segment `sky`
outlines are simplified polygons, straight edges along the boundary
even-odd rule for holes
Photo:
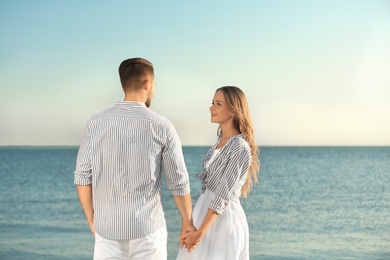
[[[90,116],[112,106],[123,98],[118,73],[119,64],[127,58],[142,57],[151,61],[155,66],[156,87],[151,109],[172,120],[184,146],[214,144],[218,125],[211,123],[209,109],[215,90],[220,86],[235,85],[243,90],[248,100],[258,146],[390,146],[390,1],[370,0],[342,0],[202,1],[52,1],[0,0],[0,145],[79,145],[85,123]]]

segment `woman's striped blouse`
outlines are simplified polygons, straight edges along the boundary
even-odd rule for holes
[[[218,214],[221,214],[230,201],[238,200],[241,194],[241,189],[246,180],[251,162],[251,152],[248,144],[242,135],[236,135],[229,140],[215,157],[208,168],[206,166],[212,155],[218,143],[213,146],[204,157],[202,165],[202,171],[194,176],[202,181],[202,193],[207,189],[213,192],[215,195],[214,199],[210,202],[209,208],[213,210]]]

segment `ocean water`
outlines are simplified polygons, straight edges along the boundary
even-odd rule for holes
[[[250,249],[251,259],[285,260],[290,259],[390,259],[390,147],[263,147],[260,154],[261,164],[260,183],[254,187],[248,198],[240,200],[247,215],[250,232]],[[93,239],[78,201],[76,190],[73,184],[73,174],[78,147],[0,147],[0,259],[92,259],[93,249]],[[178,248],[178,237],[180,230],[180,217],[169,192],[165,189],[163,199],[169,234],[168,247],[169,259],[175,259]],[[199,195],[200,183],[194,179],[194,174],[198,172],[202,158],[209,147],[183,147],[184,154],[191,180],[191,186],[194,203]]]

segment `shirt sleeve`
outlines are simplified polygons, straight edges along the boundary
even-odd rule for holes
[[[182,196],[187,194],[190,192],[189,179],[188,174],[183,155],[180,139],[173,125],[169,125],[167,133],[167,137],[166,144],[163,151],[162,156],[162,161],[164,169],[165,177],[167,185],[173,196]]]
[[[218,185],[215,191],[215,196],[210,203],[209,208],[213,210],[220,215],[223,211],[230,201],[234,191],[238,188],[238,183],[244,174],[246,174],[249,168],[251,159],[251,154],[249,148],[239,145],[238,147],[234,147],[233,151],[230,154],[228,159],[222,169],[221,177],[218,181]]]
[[[86,186],[92,184],[92,174],[91,159],[90,136],[89,125],[90,121],[88,121],[85,127],[83,135],[80,146],[78,152],[76,163],[76,166],[74,174],[74,184],[77,185],[82,186]]]

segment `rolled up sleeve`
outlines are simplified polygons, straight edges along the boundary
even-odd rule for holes
[[[167,134],[166,144],[163,151],[162,155],[162,159],[167,186],[173,196],[182,196],[190,193],[190,189],[189,180],[188,174],[183,155],[180,139],[172,124],[168,129]]]
[[[220,174],[221,177],[218,181],[218,185],[214,192],[215,196],[211,201],[208,207],[218,214],[222,214],[224,210],[230,201],[234,191],[238,188],[239,182],[242,176],[247,173],[250,165],[251,157],[250,150],[242,146],[240,146],[231,153],[227,162],[225,166]]]
[[[80,186],[84,186],[91,185],[92,183],[92,175],[91,160],[91,156],[90,139],[89,122],[87,122],[84,131],[80,146],[78,152],[74,174],[74,184]]]

